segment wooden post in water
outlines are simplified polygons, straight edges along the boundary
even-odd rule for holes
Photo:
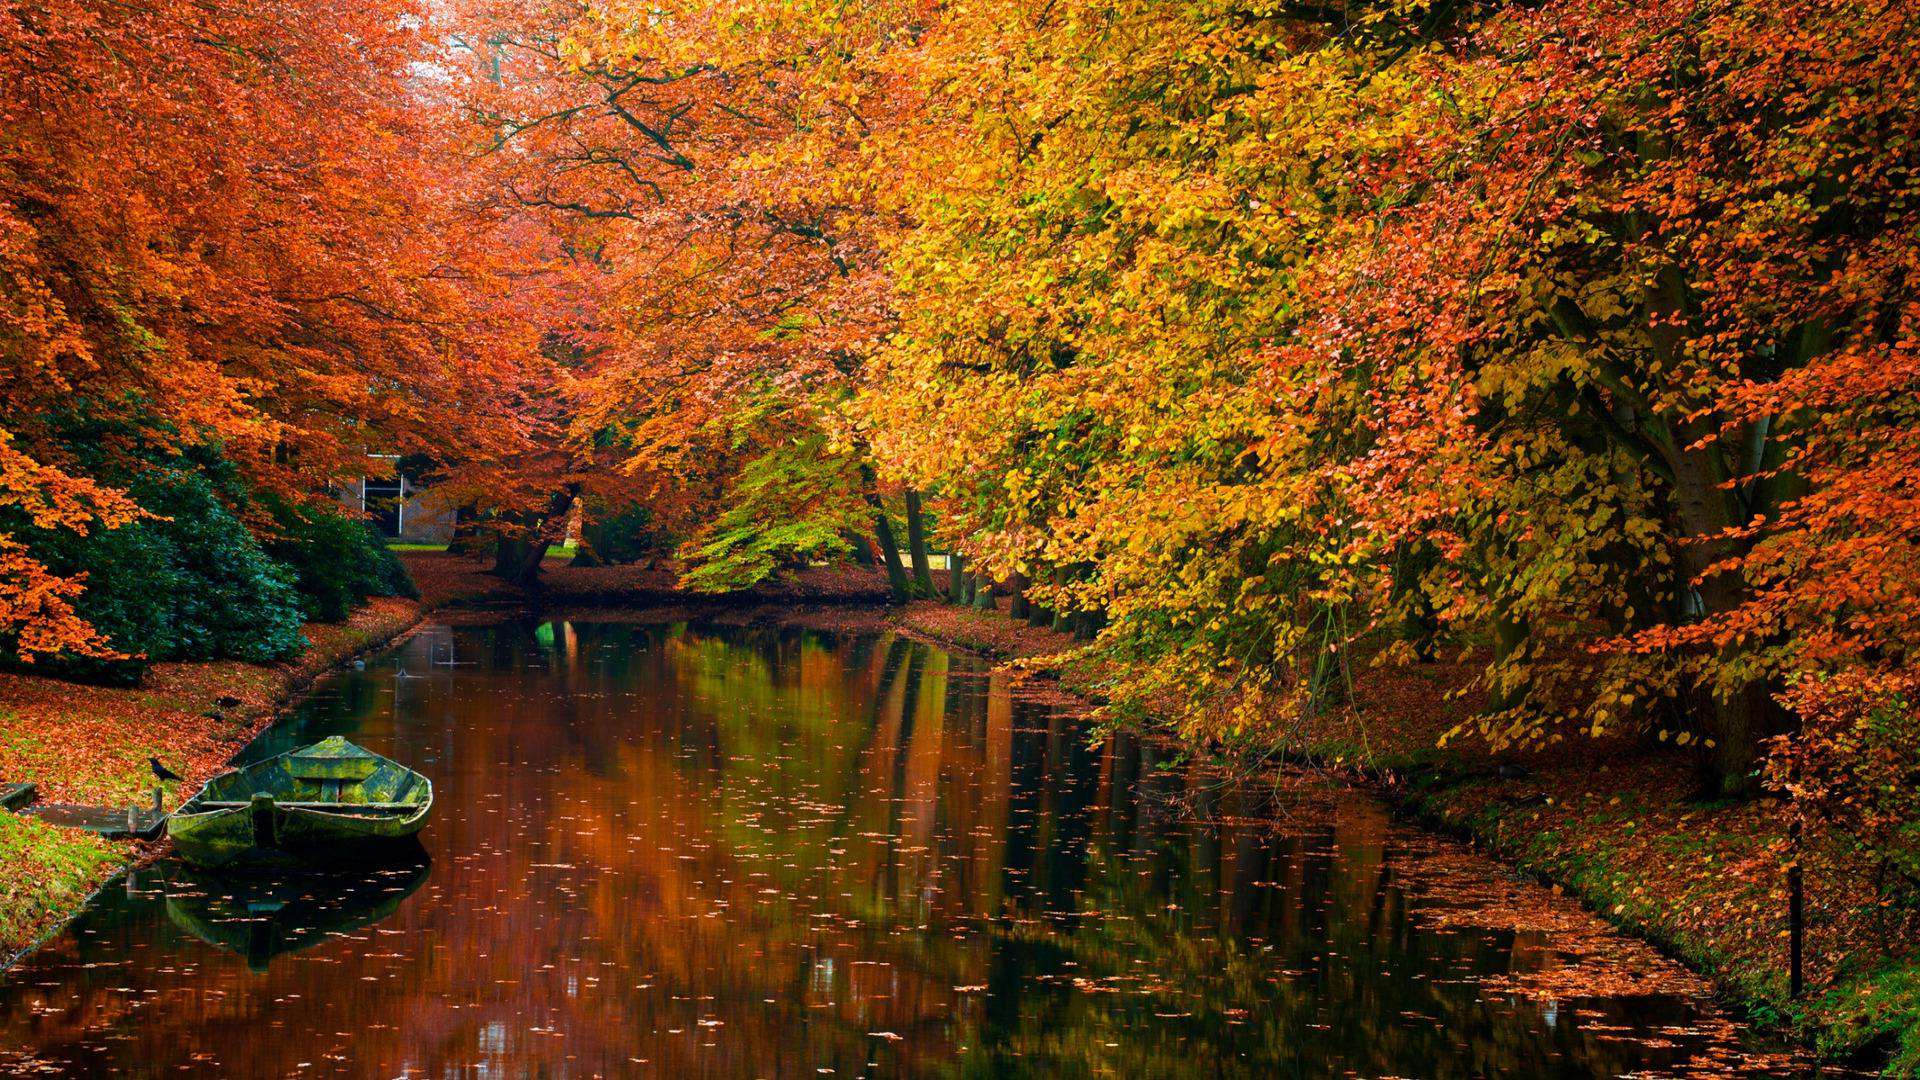
[[[255,846],[261,848],[270,848],[276,846],[275,827],[275,800],[271,795],[263,792],[255,792],[249,803],[251,817],[252,839]]]

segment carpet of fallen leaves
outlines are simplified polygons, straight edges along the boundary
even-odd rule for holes
[[[1880,1056],[1899,1039],[1920,1036],[1920,889],[1892,874],[1844,836],[1808,833],[1802,855],[1807,910],[1805,994],[1795,1000],[1788,991],[1787,821],[1776,801],[1702,802],[1689,764],[1627,736],[1566,740],[1536,752],[1495,754],[1470,734],[1440,746],[1440,738],[1475,708],[1467,662],[1361,667],[1354,708],[1304,726],[1275,724],[1268,734],[1275,759],[1304,760],[1378,791],[1393,803],[1565,892],[1570,899],[1682,959],[1762,1020],[1771,1020],[1835,1057]],[[899,618],[905,628],[938,641],[1033,665],[1074,648],[1071,639],[991,613],[928,602],[909,606]],[[1631,992],[1648,967],[1577,963],[1515,977],[1508,988],[1518,993],[1566,993],[1576,985]],[[1059,686],[1098,699],[1100,668],[1082,657],[1059,667]],[[1565,911],[1548,906],[1528,912],[1558,936],[1570,933]],[[1501,910],[1499,897],[1469,910]]]
[[[1682,764],[1619,744],[1585,762],[1541,762],[1526,776],[1470,774],[1424,788],[1408,785],[1396,794],[1429,819],[1472,838],[1501,858],[1563,885],[1590,907],[1687,960],[1761,1015],[1779,1017],[1799,1034],[1840,1055],[1882,1045],[1913,1031],[1916,1006],[1910,991],[1920,933],[1920,905],[1910,883],[1890,879],[1875,860],[1843,836],[1809,833],[1803,851],[1807,917],[1805,948],[1806,993],[1797,1000],[1790,996],[1786,816],[1772,799],[1737,804],[1696,802],[1694,777]]]
[[[267,666],[232,662],[154,664],[138,687],[91,686],[15,673],[0,673],[0,782],[32,781],[43,801],[115,806],[148,803],[153,782],[146,759],[154,755],[187,780],[167,787],[168,805],[176,805],[216,772],[297,693],[334,665],[402,634],[419,619],[423,606],[407,599],[372,600],[340,624],[308,624],[309,648],[292,660]],[[112,843],[4,815],[0,817],[0,880],[10,884],[0,891],[0,961],[10,957],[54,923],[124,861],[149,857],[156,845]]]
[[[903,613],[901,621],[905,628],[939,641],[1002,660],[1029,660],[1066,654],[1080,646],[1071,635],[1015,621],[1001,612],[993,612],[936,601],[921,601],[910,605]]]

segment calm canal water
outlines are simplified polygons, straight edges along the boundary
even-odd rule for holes
[[[1374,802],[1350,793],[1237,789],[1127,738],[1092,746],[1067,708],[1029,697],[985,664],[889,635],[694,625],[524,621],[426,630],[365,669],[336,678],[249,753],[257,757],[339,732],[431,776],[438,800],[422,849],[358,873],[232,881],[163,862],[112,888],[63,935],[0,979],[0,1072],[503,1077],[676,1076],[1597,1076],[1764,1072],[1735,1031],[1671,966],[1536,887],[1513,881],[1456,846],[1392,822]]]

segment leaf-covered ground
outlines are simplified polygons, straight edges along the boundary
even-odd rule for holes
[[[1789,1030],[1833,1058],[1891,1059],[1891,1075],[1920,1073],[1920,889],[1870,859],[1841,835],[1809,836],[1805,845],[1806,993],[1797,1001],[1789,995],[1786,819],[1770,799],[1735,803],[1699,800],[1697,779],[1682,763],[1628,739],[1568,740],[1537,754],[1496,756],[1470,738],[1439,747],[1439,737],[1472,707],[1471,698],[1448,696],[1465,681],[1466,668],[1439,663],[1369,670],[1355,689],[1358,708],[1307,727],[1270,731],[1271,748],[1295,759],[1305,758],[1370,785],[1431,823],[1470,838],[1502,859],[1556,883],[1611,921],[1658,943],[1716,981],[1760,1022]],[[906,628],[936,639],[1009,659],[1032,660],[1060,654],[1074,645],[1066,636],[1028,628],[1002,616],[935,603],[920,603],[901,616]],[[1060,671],[1062,686],[1098,698],[1101,672],[1084,662],[1069,662]]]
[[[88,834],[57,829],[29,818],[8,814],[0,815],[0,952],[9,955],[80,901],[122,858],[112,845]]]
[[[97,805],[146,804],[153,783],[146,760],[151,754],[188,780],[167,786],[168,803],[175,806],[215,772],[297,691],[336,663],[404,632],[420,617],[421,605],[405,599],[373,600],[340,624],[309,624],[304,631],[312,646],[292,661],[267,666],[233,662],[154,664],[142,685],[128,688],[91,686],[15,673],[0,674],[0,782],[35,782],[42,800]],[[75,905],[124,863],[151,855],[156,845],[105,841],[87,834],[52,828],[11,814],[0,814],[0,961],[14,955],[71,912]]]

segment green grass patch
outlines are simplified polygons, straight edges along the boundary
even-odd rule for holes
[[[5,751],[11,756],[26,758],[38,755],[42,750],[43,744],[41,739],[28,731],[19,723],[17,715],[10,710],[0,708],[0,751]]]
[[[26,945],[58,915],[72,910],[121,858],[114,847],[92,834],[55,828],[29,818],[0,813],[0,958]]]
[[[1884,1076],[1920,1077],[1920,968],[1910,965],[1898,965],[1841,980],[1814,1003],[1814,1010],[1827,1018],[1818,1033],[1818,1046],[1829,1054],[1846,1055],[1867,1047],[1882,1046],[1892,1051]]]
[[[400,553],[445,552],[448,548],[447,543],[408,543],[390,542],[386,545],[389,551]],[[565,544],[553,544],[547,548],[544,558],[572,558],[576,553],[577,549],[575,545]]]

